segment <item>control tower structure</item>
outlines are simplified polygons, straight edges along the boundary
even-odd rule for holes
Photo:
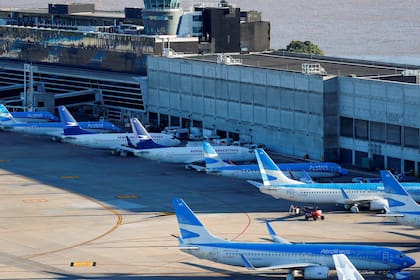
[[[149,35],[176,35],[180,19],[184,11],[180,7],[181,0],[144,0],[143,20],[145,33]]]

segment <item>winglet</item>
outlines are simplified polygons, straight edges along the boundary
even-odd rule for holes
[[[346,255],[342,254],[333,254],[333,259],[336,269],[338,280],[365,280],[347,257]]]
[[[311,176],[304,170],[302,170],[302,174],[303,174],[302,178],[298,179],[301,181],[305,183],[314,183],[314,182]]]
[[[268,221],[264,222],[266,223],[267,229],[273,241],[273,242],[277,243],[286,244],[291,244],[291,242],[278,236]]]
[[[132,142],[128,136],[126,136],[127,144],[128,147],[132,148],[136,148],[136,147]]]
[[[350,198],[346,192],[343,188],[339,189],[341,190],[341,193],[345,201],[346,200],[350,200]]]
[[[242,254],[240,254],[240,256],[243,262],[245,267],[249,270],[255,270],[255,268],[249,260]]]

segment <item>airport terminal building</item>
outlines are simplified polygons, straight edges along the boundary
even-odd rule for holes
[[[5,16],[5,24],[0,24],[0,38],[4,43],[0,53],[0,100],[10,106],[26,106],[53,110],[60,105],[81,109],[92,116],[101,116],[109,120],[127,123],[130,117],[140,117],[145,122],[159,127],[172,126],[195,127],[204,132],[245,142],[263,143],[269,150],[296,157],[348,163],[368,168],[389,168],[398,171],[420,170],[420,129],[418,108],[420,108],[420,67],[300,55],[262,50],[269,48],[269,23],[261,21],[261,15],[255,12],[243,12],[231,6],[223,6],[216,8],[197,8],[193,12],[184,14],[184,33],[193,32],[191,37],[139,34],[163,29],[155,26],[164,18],[173,18],[164,29],[175,30],[172,25],[178,12],[162,11],[155,15],[146,10],[129,9],[122,13],[96,13],[91,6],[72,8],[84,8],[83,13],[68,14],[71,7],[62,6],[49,11],[0,12],[0,17]],[[143,11],[149,24],[144,30],[121,29],[141,24]],[[172,5],[179,6],[178,1],[171,1]],[[224,27],[235,26],[235,31]],[[108,26],[121,21],[120,25]]]
[[[416,71],[406,71],[398,66],[368,65],[361,62],[352,61],[344,62],[283,56],[275,54],[253,54],[233,56],[200,56],[185,58],[150,57],[148,64],[148,97],[147,110],[152,119],[156,118],[170,125],[186,124],[215,130],[221,135],[254,142],[263,143],[271,150],[290,155],[318,160],[338,161],[370,168],[389,168],[397,170],[419,170],[419,123],[420,87]]]

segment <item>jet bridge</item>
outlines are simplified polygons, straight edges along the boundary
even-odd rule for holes
[[[92,104],[103,105],[103,100],[101,91],[98,89],[87,89],[89,90],[76,91],[65,93],[56,94],[54,95],[55,105],[56,106],[64,105],[68,107],[75,106],[83,104]]]
[[[0,99],[20,98],[20,91],[21,93],[24,89],[24,85],[22,84],[9,84],[11,85],[6,85],[0,86]]]

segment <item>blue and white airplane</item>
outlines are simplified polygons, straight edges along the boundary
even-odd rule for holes
[[[135,135],[132,133],[101,133],[93,134],[81,128],[79,124],[64,106],[59,106],[58,110],[63,123],[64,123],[64,137],[62,138],[63,142],[69,143],[77,145],[100,149],[109,149],[121,153],[121,155],[125,156],[124,146],[127,142],[127,137],[131,141],[135,141]],[[172,146],[180,144],[180,141],[171,135],[160,133],[153,133],[153,138],[162,145],[167,146]]]
[[[205,170],[207,174],[211,174],[225,176],[234,177],[244,179],[260,179],[261,175],[259,169],[258,164],[246,165],[236,165],[228,163],[222,160],[212,146],[207,142],[202,142],[206,167]],[[312,178],[331,177],[344,175],[348,174],[347,170],[339,166],[338,164],[329,162],[321,162],[317,163],[311,162],[313,163],[282,163],[277,165],[280,169],[287,173],[288,171],[292,173],[292,175],[298,178],[305,177],[306,173]]]
[[[255,151],[263,182],[263,184],[249,180],[247,181],[257,187],[261,192],[272,196],[277,199],[281,198],[292,201],[307,203],[319,203],[342,204],[353,212],[359,212],[359,205],[364,205],[368,206],[370,210],[382,210],[388,208],[388,202],[385,196],[384,187],[382,182],[376,183],[314,183],[306,184],[302,182],[288,178],[262,149],[256,149]],[[415,200],[420,200],[420,183],[414,182],[409,183],[403,183],[404,188],[412,195]]]
[[[328,279],[329,269],[334,269],[333,254],[346,254],[357,269],[376,271],[388,271],[396,276],[404,269],[414,265],[415,261],[400,251],[384,247],[360,245],[332,244],[292,244],[288,242],[267,243],[235,242],[226,240],[211,234],[182,199],[174,198],[173,203],[180,231],[179,247],[182,251],[193,255],[199,258],[207,259],[216,262],[236,266],[241,266],[253,271],[267,271],[287,268],[290,272],[287,279],[293,279],[293,271],[298,270],[302,271],[305,279]]]
[[[26,123],[18,122],[2,103],[0,105],[0,129],[6,131],[10,131],[28,134],[41,135],[48,135],[53,137],[53,139],[58,140],[64,135],[63,130],[63,122],[41,122],[37,123],[33,122]],[[105,132],[118,132],[122,130],[113,124],[109,122],[100,121],[96,122],[89,121],[91,122],[81,122],[80,125],[83,128],[92,133]]]
[[[17,122],[21,122],[26,123],[34,122],[38,123],[43,122],[60,122],[60,120],[58,117],[47,111],[36,111],[34,112],[11,112],[12,115]]]
[[[381,171],[381,177],[384,185],[385,197],[388,201],[389,206],[386,210],[386,214],[380,216],[385,216],[401,224],[420,228],[420,205],[416,203],[413,199],[396,179],[389,171]]]
[[[134,139],[138,139],[137,142],[128,141],[127,152],[130,152],[139,157],[165,162],[176,163],[190,163],[204,160],[203,151],[202,147],[191,146],[177,147],[163,147],[155,142],[139,121],[135,119],[131,119],[132,130],[135,135]],[[241,161],[251,160],[255,158],[254,151],[244,147],[234,146],[216,146],[215,149],[221,156],[224,160]]]
[[[334,254],[333,257],[334,262],[336,269],[338,280],[365,280],[347,257],[345,254]]]

